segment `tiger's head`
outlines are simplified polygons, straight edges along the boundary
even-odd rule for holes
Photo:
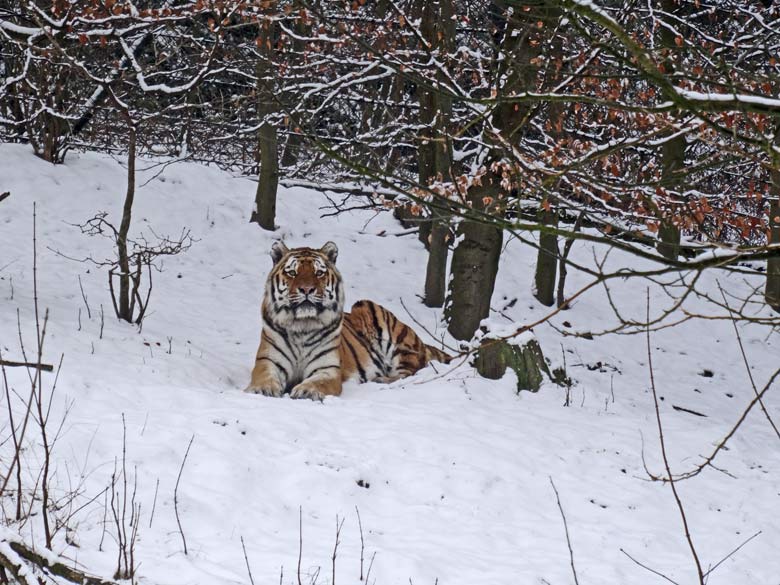
[[[266,282],[263,310],[263,317],[281,327],[299,331],[316,329],[331,323],[343,315],[344,293],[341,275],[334,265],[339,251],[333,242],[329,242],[319,249],[305,247],[289,249],[280,241],[272,244],[271,255],[274,265]]]

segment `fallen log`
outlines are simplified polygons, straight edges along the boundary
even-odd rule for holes
[[[0,569],[9,573],[19,583],[23,585],[37,585],[39,582],[35,575],[42,573],[46,575],[60,577],[72,583],[79,585],[117,585],[116,582],[104,580],[68,566],[65,560],[60,558],[49,551],[37,552],[25,544],[13,538],[3,538],[0,542]]]

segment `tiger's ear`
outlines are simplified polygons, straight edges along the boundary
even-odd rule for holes
[[[338,249],[335,243],[329,240],[319,251],[326,255],[326,256],[331,263],[335,264],[338,254]]]
[[[289,250],[285,244],[281,241],[277,241],[272,244],[270,254],[272,259],[275,266],[279,261]]]

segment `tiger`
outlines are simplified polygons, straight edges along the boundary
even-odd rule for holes
[[[345,292],[342,277],[335,264],[339,252],[335,243],[329,241],[319,249],[303,247],[289,249],[283,242],[277,241],[271,247],[272,269],[267,277],[262,304],[263,328],[250,383],[244,391],[278,397],[288,392],[292,398],[305,398],[322,401],[326,396],[340,396],[343,381],[356,379],[362,382],[374,381],[388,383],[413,374],[433,361],[449,363],[451,356],[425,343],[415,332],[384,307],[367,299],[355,303],[348,313],[344,311]]]

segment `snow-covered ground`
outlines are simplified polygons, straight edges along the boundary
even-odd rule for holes
[[[378,584],[573,584],[564,527],[550,479],[555,482],[567,520],[580,585],[663,583],[620,550],[683,585],[697,579],[670,487],[648,480],[643,461],[652,472],[663,473],[643,335],[566,338],[546,324],[534,331],[554,365],[565,364],[574,381],[571,406],[563,407],[565,390],[549,383],[537,393],[515,393],[512,374],[499,381],[481,379],[467,363],[454,369],[429,369],[391,385],[347,383],[342,396],[319,403],[244,394],[260,333],[259,308],[272,240],[283,237],[290,246],[336,241],[349,304],[365,296],[384,304],[411,325],[401,301],[421,324],[441,336],[440,313],[420,304],[426,252],[414,236],[395,236],[403,230],[388,213],[356,212],[320,219],[326,197],[308,189],[281,189],[275,234],[246,223],[255,183],[212,168],[184,163],[140,172],[132,233],[176,235],[186,226],[198,240],[186,254],[167,260],[154,282],[150,313],[141,330],[113,318],[105,270],[66,258],[111,257],[110,241],[86,236],[73,226],[104,210],[117,223],[124,191],[124,167],[106,155],[70,153],[65,165],[51,167],[20,145],[0,145],[0,190],[13,193],[0,207],[0,347],[6,359],[19,359],[17,308],[28,352],[34,345],[32,270],[32,208],[37,201],[39,299],[49,312],[44,361],[64,360],[50,417],[65,424],[54,451],[56,496],[79,488],[82,503],[99,496],[71,519],[78,547],[66,542],[64,529],[57,534],[55,551],[93,572],[111,577],[117,554],[110,520],[104,530],[104,490],[122,453],[122,415],[126,420],[127,468],[142,508],[136,555],[139,583],[177,585],[249,583],[241,538],[257,584],[283,583],[297,583],[300,510],[302,527],[302,580],[329,584],[337,520],[343,523],[336,565],[336,583],[359,583],[361,547],[357,510],[363,524],[365,574],[373,557],[370,579]],[[709,575],[711,585],[780,584],[780,442],[757,408],[715,462],[729,474],[710,469],[678,485],[693,539],[706,571],[756,532],[761,533]],[[753,395],[730,321],[697,320],[652,335],[653,359],[669,456],[674,472],[690,470],[732,426]],[[506,246],[493,303],[496,324],[533,322],[548,311],[531,297],[534,251],[512,240]],[[551,322],[578,331],[599,331],[616,323],[603,289],[593,289]],[[741,332],[759,389],[780,363],[780,337],[763,326],[743,326]],[[646,282],[614,283],[614,301],[630,314],[644,314]],[[174,512],[174,488],[186,448],[194,436],[178,490],[180,517],[189,552],[185,556]],[[744,293],[753,282],[714,273],[703,282],[716,295],[716,276],[728,289]],[[11,367],[8,380],[20,394],[28,384],[26,371]],[[580,262],[593,263],[593,248],[578,243],[571,254]],[[771,416],[780,420],[780,399],[774,389],[765,400]],[[40,545],[42,532],[38,515],[23,530]],[[610,264],[640,266],[639,260],[613,252]],[[670,302],[659,289],[650,289],[654,309]],[[693,299],[690,308],[711,312],[713,308]],[[587,279],[572,273],[571,291]],[[90,319],[79,286],[80,277],[91,313]],[[106,314],[101,340],[100,306]],[[705,414],[697,417],[674,406]]]

